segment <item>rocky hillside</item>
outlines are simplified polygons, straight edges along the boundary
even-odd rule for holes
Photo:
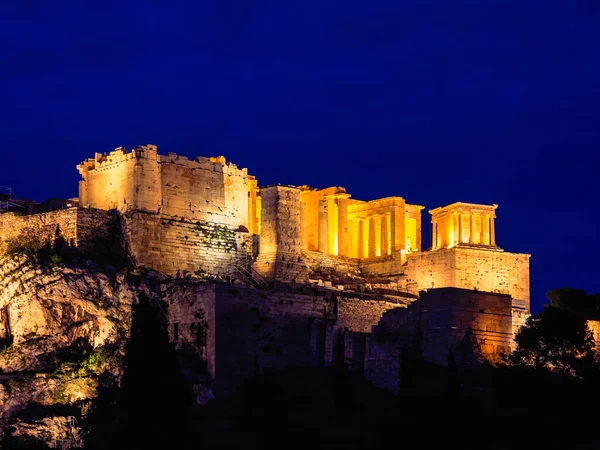
[[[0,339],[0,427],[4,443],[41,441],[52,446],[59,439],[81,439],[81,422],[97,394],[101,380],[108,378],[118,381],[122,376],[125,347],[131,331],[132,307],[145,285],[135,287],[131,278],[109,266],[99,266],[90,261],[74,265],[64,265],[57,256],[43,263],[27,254],[18,254],[0,258]]]

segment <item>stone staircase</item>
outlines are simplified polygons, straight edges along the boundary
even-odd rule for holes
[[[229,275],[232,282],[236,280],[245,285],[252,286],[259,289],[271,289],[273,285],[269,282],[259,273],[252,267],[252,260],[249,258],[244,258],[229,265],[228,268]]]

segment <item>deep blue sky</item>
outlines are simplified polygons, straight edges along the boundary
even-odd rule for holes
[[[507,251],[531,253],[532,307],[535,313],[545,301],[545,291],[565,285],[600,292],[598,277],[599,242],[596,232],[600,211],[597,197],[600,138],[600,4],[597,0],[433,1],[378,0],[374,1],[305,0],[301,2],[224,0],[179,2],[121,1],[33,1],[7,0],[0,2],[0,185],[12,186],[17,195],[38,199],[77,196],[77,163],[97,152],[149,143],[158,144],[160,152],[174,151],[191,157],[221,155],[257,176],[261,186],[274,183],[321,186],[342,185],[356,198],[365,200],[395,195],[426,207],[423,216],[425,246],[431,241],[428,209],[458,201],[498,204],[497,243]]]

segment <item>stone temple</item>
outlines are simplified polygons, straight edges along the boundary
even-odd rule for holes
[[[109,211],[119,211],[121,228],[131,256],[139,267],[155,270],[187,282],[185,296],[169,305],[169,328],[172,341],[179,346],[187,341],[200,315],[206,323],[207,334],[202,347],[197,349],[207,361],[208,371],[218,391],[228,392],[257,370],[270,370],[292,365],[328,366],[341,358],[350,369],[364,371],[365,377],[381,387],[396,388],[402,351],[413,344],[417,333],[424,358],[434,363],[445,365],[450,351],[470,362],[496,361],[513,346],[514,334],[530,314],[529,255],[506,252],[496,245],[495,224],[497,206],[459,202],[429,210],[433,245],[422,249],[422,207],[397,196],[371,200],[356,200],[342,187],[313,188],[309,186],[272,185],[260,187],[257,179],[222,156],[189,158],[172,153],[158,154],[156,145],[144,145],[129,151],[121,147],[79,163],[79,207],[24,217],[0,215],[0,240],[22,229],[36,227],[46,234],[59,233],[73,246],[84,245],[87,238],[102,232]]]

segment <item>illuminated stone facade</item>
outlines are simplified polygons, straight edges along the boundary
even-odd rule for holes
[[[496,205],[483,205],[459,202],[430,210],[432,227],[432,247],[426,251],[421,246],[421,206],[407,203],[401,196],[365,201],[354,199],[342,186],[320,189],[280,185],[258,189],[258,181],[246,171],[226,161],[224,157],[197,157],[193,160],[171,153],[159,155],[155,146],[145,145],[128,152],[122,148],[86,161],[77,166],[83,178],[80,184],[80,206],[102,209],[114,208],[125,214],[149,214],[169,220],[142,220],[146,238],[133,242],[132,253],[147,265],[173,273],[180,269],[194,272],[194,264],[184,264],[185,252],[161,249],[189,248],[189,261],[197,261],[199,270],[210,272],[215,270],[214,265],[201,263],[194,255],[208,245],[206,237],[191,233],[167,234],[161,228],[176,221],[194,223],[201,227],[221,226],[225,234],[239,233],[227,242],[237,242],[235,249],[225,242],[213,245],[211,250],[229,249],[227,257],[222,258],[225,267],[241,258],[269,280],[306,283],[316,266],[327,266],[366,274],[371,277],[387,277],[403,291],[417,296],[420,291],[433,288],[454,287],[509,295],[529,306],[529,255],[504,252],[496,243],[495,229]],[[251,235],[256,236],[257,245],[252,248]],[[129,234],[137,235],[134,227]]]
[[[460,202],[431,210],[433,247],[422,249],[421,206],[407,203],[401,196],[365,201],[355,199],[342,187],[315,189],[308,186],[273,185],[259,188],[257,179],[220,156],[188,158],[171,153],[159,155],[155,146],[147,145],[129,151],[119,148],[106,154],[98,154],[77,166],[82,178],[79,185],[79,207],[47,214],[18,217],[11,213],[0,215],[0,246],[25,233],[38,235],[49,241],[61,235],[69,245],[79,246],[105,232],[110,215],[105,210],[117,210],[125,244],[138,266],[201,282],[205,277],[231,283],[224,286],[207,288],[207,299],[215,288],[249,326],[235,331],[241,340],[256,328],[254,310],[264,311],[268,332],[288,337],[299,347],[301,339],[310,339],[309,351],[298,360],[290,349],[265,356],[265,366],[276,367],[287,364],[332,364],[334,350],[342,341],[343,355],[349,367],[369,371],[369,377],[385,385],[400,352],[414,333],[414,313],[408,321],[407,304],[427,317],[424,348],[430,361],[441,364],[466,336],[473,340],[485,360],[493,362],[512,345],[512,337],[529,315],[529,255],[504,252],[496,243],[494,220],[497,205],[480,205]],[[205,355],[211,355],[211,367],[234,367],[239,355],[233,350],[240,342],[227,339],[225,330],[221,342],[209,344],[232,352],[214,361],[214,347],[203,350]],[[196,306],[174,303],[171,309],[178,326],[184,327]],[[391,339],[389,335],[368,338],[382,318],[399,330]],[[206,318],[227,323],[233,313],[211,303]],[[255,348],[243,356],[254,365]],[[388,338],[396,341],[392,350],[383,344]],[[270,348],[260,340],[252,343]],[[290,323],[296,328],[291,339]],[[232,357],[231,366],[223,362]]]
[[[258,233],[256,193],[257,189],[256,180],[247,174],[247,169],[239,169],[233,164],[227,163],[224,157],[197,157],[193,160],[173,153],[158,155],[156,145],[139,146],[129,152],[120,147],[107,154],[98,154],[77,166],[82,178],[79,185],[80,206],[101,209],[115,209],[121,212],[140,211],[180,217],[192,220],[201,220],[236,226],[242,226],[254,233]]]
[[[301,246],[303,250],[318,251],[322,253],[362,259],[389,255],[399,252],[404,254],[418,251],[421,247],[421,206],[407,204],[402,197],[393,197],[369,201],[354,200],[342,187],[332,187],[324,189],[313,189],[308,186],[300,186],[301,217]]]

